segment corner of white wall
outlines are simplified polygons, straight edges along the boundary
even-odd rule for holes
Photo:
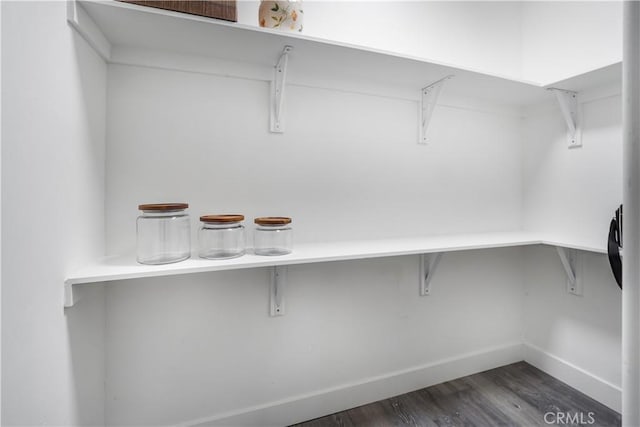
[[[528,81],[534,81],[548,84],[622,61],[622,1],[528,1],[523,3],[522,27],[522,78]]]

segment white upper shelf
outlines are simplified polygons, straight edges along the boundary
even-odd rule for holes
[[[263,70],[271,70],[285,45],[293,46],[289,64],[288,81],[292,83],[308,84],[315,81],[331,87],[336,82],[350,82],[361,87],[377,88],[390,87],[415,91],[417,99],[419,89],[449,75],[457,77],[446,88],[447,95],[479,99],[506,106],[525,106],[540,103],[550,99],[543,85],[465,69],[415,57],[296,34],[264,29],[202,17],[107,0],[103,1],[81,1],[74,26],[112,63],[130,63],[143,55],[127,53],[127,49],[172,53],[185,57],[212,58],[228,63],[249,65]],[[580,77],[581,87],[591,81],[602,84],[612,79],[619,79],[618,75],[605,67]],[[571,89],[573,83],[571,79],[556,83],[555,87]],[[222,73],[234,75],[235,65]]]
[[[621,85],[622,81],[622,63],[618,62],[607,66],[586,72],[582,74],[544,85],[547,87],[552,87],[577,92],[579,92],[593,88],[608,86],[615,84]]]
[[[579,243],[547,238],[539,234],[526,232],[500,232],[498,233],[449,235],[413,238],[353,241],[307,244],[297,245],[293,253],[282,256],[272,257],[249,254],[231,260],[209,260],[194,258],[176,263],[157,266],[143,265],[137,263],[134,256],[104,258],[68,277],[65,281],[66,285],[184,274],[241,269],[362,259],[420,254],[543,244],[606,254],[604,247],[586,243]]]

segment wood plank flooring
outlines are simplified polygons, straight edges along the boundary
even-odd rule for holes
[[[339,427],[436,426],[524,426],[621,426],[621,419],[619,414],[551,376],[524,362],[520,362],[437,385],[296,425],[302,427]]]

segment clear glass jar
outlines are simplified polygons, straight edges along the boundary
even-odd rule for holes
[[[203,258],[212,259],[225,259],[238,257],[245,254],[245,228],[241,223],[244,219],[244,215],[206,215],[200,217],[202,225],[199,231],[199,256]]]
[[[254,254],[259,255],[272,256],[283,255],[291,253],[293,248],[293,231],[291,227],[291,218],[285,217],[261,217],[254,220],[256,227],[254,231]]]
[[[188,204],[184,203],[168,203],[164,204],[149,204],[139,205],[139,209],[143,212],[137,219],[137,261],[142,264],[164,264],[178,262],[189,258],[191,248],[190,217],[186,211]]]

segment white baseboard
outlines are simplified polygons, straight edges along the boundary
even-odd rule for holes
[[[614,410],[621,413],[622,392],[621,388],[595,375],[532,344],[524,343],[524,360],[528,363],[532,365],[576,389]]]
[[[204,419],[193,420],[180,425],[201,427],[208,426],[279,426],[288,425],[323,416],[451,380],[523,360],[523,345],[519,342],[480,350],[410,368],[315,392],[297,396]]]

